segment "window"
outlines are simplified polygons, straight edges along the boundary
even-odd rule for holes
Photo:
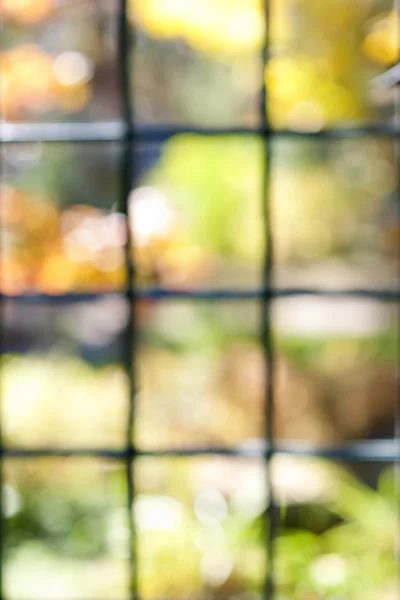
[[[324,0],[230,0],[3,0],[0,98],[2,155],[1,205],[1,514],[1,596],[6,600],[110,600],[171,598],[385,600],[397,597],[399,582],[399,235],[398,94],[384,74],[399,62],[399,16],[391,0]]]

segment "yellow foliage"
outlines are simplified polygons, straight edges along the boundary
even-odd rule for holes
[[[33,44],[17,46],[0,54],[0,73],[2,92],[0,107],[0,113],[7,119],[18,120],[25,111],[40,113],[52,108],[59,108],[72,112],[81,110],[90,99],[90,87],[86,81],[71,85],[61,85],[54,72],[53,65],[53,58],[37,46]]]
[[[130,5],[132,22],[134,20],[152,36],[166,39],[177,38],[182,38],[199,50],[231,54],[249,52],[260,47],[264,35],[263,4],[261,0],[131,0]]]
[[[29,25],[37,23],[47,18],[52,12],[54,8],[54,4],[53,0],[2,0],[1,5],[2,13],[3,17],[13,19],[23,25]]]
[[[53,98],[53,88],[52,59],[35,45],[22,45],[0,54],[0,71],[2,83],[2,111],[6,117],[14,117],[29,104],[30,109],[41,111],[51,103]]]
[[[308,56],[279,56],[271,59],[266,72],[266,81],[270,96],[270,117],[275,126],[284,127],[288,125],[294,129],[318,130],[331,123],[352,118],[356,115],[360,115],[362,109],[353,89],[337,83],[338,78],[328,62],[322,59],[311,61]]]
[[[346,0],[326,0],[322,2],[307,0],[292,3],[287,0],[270,0],[271,59],[267,74],[267,81],[271,122],[276,126],[316,130],[337,122],[369,118],[368,100],[356,73],[361,72],[367,83],[366,59],[387,64],[394,61],[398,52],[398,27],[394,11],[377,21],[361,46],[359,39],[371,9],[371,2],[350,2]],[[260,0],[131,0],[131,18],[151,36],[163,39],[182,39],[198,50],[227,58],[260,50],[264,35],[265,3]]]
[[[381,19],[375,22],[371,30],[366,37],[363,44],[363,49],[367,57],[371,60],[380,64],[389,65],[398,61],[400,57],[400,19],[396,11],[393,11]]]
[[[124,218],[117,223],[108,221],[113,216],[102,210],[87,205],[75,205],[60,211],[50,197],[25,193],[12,186],[2,185],[0,189],[0,225],[3,229],[4,240],[1,264],[1,276],[0,287],[3,292],[11,294],[26,291],[39,291],[55,294],[84,289],[103,290],[120,289],[126,280]],[[190,241],[187,232],[178,227],[172,227],[161,236],[154,235],[143,245],[135,249],[135,260],[138,276],[141,281],[180,286],[191,285],[206,275],[210,266],[211,257],[199,246]]]
[[[83,362],[78,358],[64,355],[59,352],[53,352],[43,355],[32,355],[27,358],[22,356],[9,358],[2,371],[2,382],[3,386],[2,409],[7,426],[6,437],[14,443],[24,445],[67,445],[72,442],[81,446],[99,445],[106,442],[117,445],[122,441],[125,427],[127,382],[125,373],[117,366],[111,365],[98,370]],[[113,398],[113,411],[110,415],[109,398]],[[56,399],[54,395],[54,389],[58,390]]]
[[[63,86],[59,85],[56,87],[57,93],[57,103],[59,108],[68,112],[78,112],[86,106],[90,100],[92,95],[92,89],[86,84],[79,83],[69,86]]]

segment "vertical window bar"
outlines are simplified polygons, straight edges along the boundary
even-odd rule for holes
[[[400,498],[400,367],[398,367],[397,378],[397,397],[395,419],[395,438],[396,460],[394,467],[395,473],[395,482],[396,498]],[[396,183],[397,181],[396,192],[397,213],[400,214],[400,140],[398,134],[395,139]],[[400,81],[395,82],[394,97],[394,127],[398,128],[400,124]],[[397,27],[396,31],[397,43],[397,48],[400,49],[400,0],[394,0],[394,7],[397,17]],[[398,577],[400,583],[400,533],[397,531],[395,542],[395,553],[396,553]],[[397,314],[397,351],[400,356],[400,304],[398,301]],[[397,252],[400,253],[400,237],[397,242]],[[398,49],[397,64],[400,65],[400,51]],[[398,278],[398,284],[400,288],[400,269],[399,267]],[[398,522],[400,525],[400,509],[399,507]]]
[[[4,554],[5,532],[6,524],[4,516],[3,497],[3,481],[4,477],[3,473],[4,469],[4,455],[3,434],[1,425],[2,421],[0,414],[0,600],[4,598],[3,570]],[[3,324],[3,300],[1,297],[0,302],[0,327],[2,332]],[[0,350],[0,359],[3,353],[2,347]],[[0,408],[2,405],[2,399],[0,395]],[[2,151],[2,144],[0,144],[1,148]],[[1,175],[1,168],[0,170],[0,177]],[[0,380],[0,386],[1,384],[1,378]]]
[[[126,297],[129,308],[129,313],[124,342],[124,360],[129,383],[128,390],[129,403],[126,436],[126,451],[127,503],[129,530],[130,591],[132,600],[137,597],[137,581],[136,542],[134,516],[133,512],[135,491],[134,486],[134,450],[133,435],[135,416],[135,375],[134,370],[135,348],[135,302],[134,297],[135,279],[132,255],[132,239],[129,218],[129,198],[134,178],[134,163],[133,108],[131,99],[130,50],[134,44],[131,34],[128,18],[128,0],[120,0],[120,5],[118,29],[118,62],[120,70],[120,84],[122,108],[126,134],[123,144],[123,151],[121,161],[121,171],[120,194],[121,212],[125,213],[126,223],[126,240],[125,253],[127,278],[126,283]]]
[[[5,533],[6,524],[4,516],[3,495],[4,465],[4,443],[2,425],[2,408],[3,404],[2,393],[2,380],[0,379],[0,460],[0,600],[4,597],[4,589],[3,566],[4,555]],[[4,48],[4,19],[0,16],[0,53]],[[0,141],[0,183],[2,182],[3,170],[3,141]],[[0,297],[0,336],[3,331],[3,294]],[[3,88],[0,84],[0,108],[2,108],[3,102]],[[0,230],[0,253],[3,249],[2,240],[3,242],[3,232]],[[2,336],[0,338],[0,359],[5,349],[3,349]],[[0,121],[0,128],[3,126]],[[2,120],[1,115],[0,120]]]
[[[272,480],[272,459],[274,451],[273,414],[273,388],[274,352],[272,334],[272,284],[273,258],[271,212],[271,180],[272,136],[270,123],[266,74],[270,51],[270,21],[271,11],[270,0],[263,0],[265,31],[262,50],[262,73],[260,109],[261,128],[263,132],[262,157],[262,171],[263,175],[262,192],[262,201],[264,220],[265,248],[263,274],[262,329],[261,333],[266,373],[265,406],[266,427],[265,433],[267,483],[269,498],[268,508],[266,514],[266,537],[268,570],[266,576],[265,591],[267,600],[271,600],[274,595],[274,542],[276,529],[274,499]]]

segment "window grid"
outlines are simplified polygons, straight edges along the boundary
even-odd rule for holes
[[[272,457],[276,454],[320,457],[347,461],[394,462],[400,470],[400,441],[398,434],[400,423],[400,378],[397,397],[396,439],[380,440],[355,443],[328,449],[305,444],[275,443],[273,430],[274,386],[273,380],[274,362],[274,347],[271,322],[271,304],[273,299],[300,296],[332,297],[337,298],[356,297],[373,299],[382,302],[399,302],[400,290],[368,290],[364,289],[324,290],[316,288],[298,288],[274,289],[272,278],[273,270],[272,235],[270,213],[270,177],[273,158],[271,141],[276,138],[337,140],[371,135],[400,140],[399,106],[400,102],[400,90],[396,90],[396,121],[390,125],[385,124],[362,127],[327,129],[311,132],[273,129],[269,121],[268,92],[264,75],[269,55],[270,42],[269,19],[270,1],[264,0],[265,32],[262,54],[260,113],[261,124],[259,128],[207,128],[156,126],[152,127],[137,127],[134,118],[134,103],[131,92],[130,56],[134,51],[135,41],[127,17],[128,0],[119,0],[118,27],[118,61],[120,72],[120,90],[123,113],[123,122],[82,123],[2,124],[0,131],[0,144],[35,142],[57,143],[68,142],[122,142],[123,148],[120,170],[120,210],[125,214],[127,226],[127,239],[125,255],[128,276],[125,296],[129,302],[129,318],[125,333],[124,350],[124,365],[129,378],[129,414],[126,433],[126,447],[122,450],[110,450],[106,448],[9,448],[4,445],[0,430],[0,483],[3,475],[4,458],[77,457],[93,457],[123,460],[126,465],[127,501],[130,535],[130,595],[133,600],[137,598],[137,572],[140,567],[137,562],[133,505],[135,499],[134,462],[137,457],[186,457],[210,455],[263,458],[266,463],[270,500],[266,517],[266,543],[268,563],[265,585],[265,599],[274,599],[274,570],[273,551],[276,529],[273,488],[269,468]],[[135,287],[135,274],[131,251],[132,243],[128,217],[128,200],[134,181],[134,145],[139,142],[163,142],[180,133],[191,133],[205,136],[234,135],[259,135],[264,142],[261,157],[263,171],[262,202],[264,214],[265,247],[263,284],[260,289],[247,291],[238,289],[181,291],[158,288],[140,290]],[[266,374],[265,405],[266,420],[264,449],[249,449],[208,447],[162,450],[141,450],[135,447],[135,302],[140,299],[163,300],[180,299],[216,301],[258,300],[262,305],[261,336]],[[69,293],[58,296],[44,294],[0,295],[0,300],[7,299],[19,302],[38,303],[49,300],[53,303],[93,301],[107,297],[120,296],[120,292],[110,293]],[[4,597],[2,573],[5,523],[1,516],[0,543],[0,599]],[[397,174],[397,197],[400,202],[400,172]],[[400,145],[397,141],[396,151],[399,156]],[[2,497],[0,493],[0,508],[2,516]],[[395,0],[398,9],[400,2]]]

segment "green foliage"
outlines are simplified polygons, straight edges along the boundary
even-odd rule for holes
[[[334,367],[333,362],[337,356],[338,367],[343,363],[343,355],[349,354],[365,363],[370,363],[374,365],[385,364],[392,364],[397,360],[398,348],[398,342],[393,332],[389,334],[362,339],[347,338],[325,339],[316,339],[292,336],[278,336],[276,342],[283,356],[292,363],[300,367],[306,368],[318,365],[330,364]]]
[[[262,207],[260,202],[263,165],[262,143],[251,137],[244,139],[231,137],[207,138],[197,136],[181,135],[166,144],[161,161],[150,175],[149,181],[164,190],[171,202],[182,215],[194,240],[199,243],[206,249],[216,251],[224,257],[246,258],[257,259],[262,251]]]
[[[325,461],[299,459],[311,472],[317,467],[324,475],[323,496],[304,503],[292,500],[280,517],[275,544],[275,566],[278,589],[282,597],[304,600],[314,594],[316,598],[335,598],[334,594],[342,594],[350,600],[362,600],[365,590],[379,598],[386,598],[385,591],[396,585],[397,568],[393,545],[398,531],[400,500],[393,467],[384,469],[374,490],[342,466]],[[161,475],[164,482],[157,495],[139,494],[138,502],[150,507],[159,498],[179,507],[180,519],[170,526],[149,522],[150,527],[143,528],[138,514],[138,549],[141,562],[139,586],[146,598],[167,594],[182,598],[195,593],[203,584],[200,565],[203,550],[212,548],[211,539],[236,557],[233,570],[227,582],[213,590],[216,597],[221,597],[228,591],[233,594],[249,589],[259,592],[265,570],[266,515],[262,514],[253,520],[228,504],[229,511],[219,528],[206,526],[197,519],[192,503],[194,499],[192,485],[198,484],[190,477],[184,462],[178,461],[164,470],[159,462],[152,471],[147,469],[140,476],[140,463],[138,477],[147,476],[140,484],[151,486]],[[44,542],[48,552],[61,557],[92,561],[100,558],[108,548],[109,525],[108,510],[100,496],[91,494],[91,489],[74,484],[67,492],[54,483],[53,471],[42,473],[40,486],[26,470],[15,489],[20,496],[19,510],[7,519],[7,553],[34,539]],[[112,477],[111,488],[120,480],[125,479],[122,469]],[[122,488],[115,497],[117,504],[123,502]],[[165,519],[164,511],[157,513],[157,519]],[[219,532],[224,531],[224,543]],[[278,503],[284,500],[278,495]]]

